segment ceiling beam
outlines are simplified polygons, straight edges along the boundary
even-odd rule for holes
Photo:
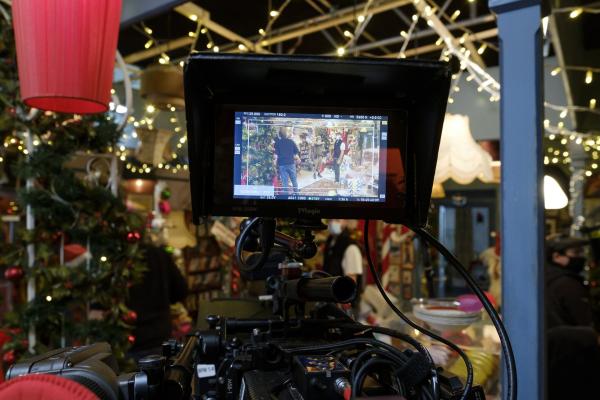
[[[189,2],[175,8],[177,12],[188,18],[193,19],[200,23],[208,29],[225,38],[235,42],[244,44],[250,50],[265,54],[266,51],[258,45],[215,22],[210,19],[210,13],[193,3]],[[135,63],[183,47],[193,45],[194,38],[187,36],[172,40],[154,47],[127,55],[124,59],[127,63]]]
[[[160,45],[155,46],[149,49],[129,54],[124,59],[126,63],[131,64],[150,58],[154,57],[159,55],[182,47],[189,46],[194,42],[194,38],[188,37],[183,37],[168,42]]]
[[[428,45],[422,46],[417,48],[409,49],[404,52],[407,58],[409,57],[427,53],[441,50],[445,48],[444,44],[438,45],[434,43]],[[473,40],[483,40],[498,36],[497,35],[498,31],[497,27],[483,31],[469,34],[468,39]],[[398,52],[394,52],[383,56],[386,58],[397,58]]]
[[[477,50],[473,44],[472,41],[467,39],[468,34],[461,35],[461,37],[465,37],[465,41],[454,38],[447,26],[441,21],[440,17],[430,10],[430,6],[426,5],[425,1],[414,0],[413,5],[420,15],[428,18],[428,22],[437,33],[445,40],[449,39],[455,47],[462,45],[469,50],[471,59],[473,62],[481,67],[485,67],[483,60],[477,52]],[[432,2],[432,4],[436,4]]]
[[[391,37],[374,42],[359,45],[347,48],[347,52],[353,52],[355,51],[362,52],[383,46],[399,44],[403,43],[406,39],[399,35],[397,36]],[[469,27],[481,24],[495,21],[495,17],[490,14],[488,15],[451,24],[446,27],[450,30],[452,30]],[[437,32],[433,29],[429,29],[427,30],[419,31],[412,34],[411,39],[415,40],[435,35]],[[327,55],[335,55],[335,52],[327,53]]]
[[[328,13],[319,6],[320,5],[315,4],[313,0],[306,0],[307,4],[308,4],[322,15],[328,14]],[[366,38],[370,43],[376,41],[375,37],[374,37],[365,29],[362,36]],[[330,34],[328,38],[326,35],[327,40],[329,41],[333,48],[339,47],[340,43],[336,42]],[[319,2],[330,10],[332,8],[330,3],[326,0],[319,0]],[[343,29],[339,26],[334,27],[340,35],[344,37]],[[390,50],[382,46],[380,49],[386,53]],[[355,28],[356,24],[354,23],[350,23],[351,28]],[[329,33],[325,30],[320,31],[325,35]]]
[[[206,10],[191,2],[187,2],[175,8],[175,11],[188,18],[201,24],[211,31],[231,41],[245,45],[250,50],[259,53],[266,53],[267,51],[262,48],[260,44],[256,44],[210,19],[210,13]]]
[[[218,24],[210,19],[210,13],[193,3],[188,2],[174,9],[188,18],[192,15],[208,29],[236,43],[242,43],[249,49],[258,52],[268,52],[263,48],[269,45],[285,41],[333,27],[345,23],[354,21],[359,13],[364,9],[365,3],[349,7],[273,30],[271,36],[262,40],[257,46],[252,40],[259,40],[260,36],[254,36],[247,39]],[[158,55],[164,52],[187,46],[192,44],[194,38],[182,37],[152,48],[134,53],[124,58],[127,63],[134,63]],[[366,14],[376,14],[409,4],[412,0],[373,0]],[[232,43],[220,46],[223,51],[231,50],[236,44]]]
[[[293,24],[273,31],[269,37],[263,38],[260,42],[260,46],[265,47],[277,43],[294,39],[298,37],[313,33],[355,20],[362,11],[367,3],[363,3],[355,6],[346,8],[330,13]],[[410,4],[412,0],[374,0],[368,8],[366,14],[377,14],[399,7]]]

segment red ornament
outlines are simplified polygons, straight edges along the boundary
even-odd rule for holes
[[[137,338],[133,335],[128,335],[128,340],[130,344],[134,344],[136,339]]]
[[[120,0],[73,1],[69,0],[20,0],[13,3],[12,12],[19,69],[21,97],[28,106],[44,110],[80,114],[104,112],[108,109],[122,5]]]
[[[131,310],[132,311],[127,312],[122,318],[124,322],[128,324],[132,324],[136,322],[137,318],[137,314],[135,311]]]
[[[9,328],[9,330],[8,330],[11,335],[18,335],[22,333],[23,332],[21,328]]]
[[[4,363],[7,365],[12,365],[16,360],[16,356],[14,350],[10,350],[4,353],[2,358]]]
[[[168,215],[171,211],[171,206],[168,200],[161,200],[158,205],[160,210],[161,214],[166,215]]]
[[[24,272],[22,268],[18,266],[14,266],[5,270],[4,275],[5,279],[13,281],[19,280],[24,274]]]
[[[128,232],[126,238],[129,243],[134,243],[138,242],[141,238],[141,234],[137,231],[130,231],[132,232]]]

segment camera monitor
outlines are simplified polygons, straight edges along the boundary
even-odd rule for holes
[[[195,221],[206,215],[227,215],[306,218],[369,218],[420,225],[425,223],[429,204],[439,142],[450,82],[450,70],[444,63],[415,61],[217,54],[199,54],[191,56],[185,68],[185,86],[192,200]]]

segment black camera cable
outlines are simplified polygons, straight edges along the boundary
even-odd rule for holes
[[[235,254],[237,263],[240,269],[245,272],[251,272],[258,269],[264,265],[268,258],[271,250],[274,244],[275,226],[275,220],[267,218],[254,217],[247,220],[242,224],[240,234],[236,239],[235,248]],[[251,263],[244,259],[243,254],[248,240],[257,241],[252,245],[260,246],[262,249],[259,256],[255,258]]]
[[[466,400],[470,392],[473,381],[473,370],[472,365],[469,359],[462,349],[452,342],[417,324],[411,320],[399,309],[393,303],[385,291],[373,263],[370,252],[369,241],[369,228],[370,220],[365,220],[364,227],[364,245],[368,263],[368,265],[376,285],[382,296],[390,308],[407,324],[418,331],[444,344],[459,354],[464,361],[467,372],[466,380],[460,400]]]
[[[438,250],[446,259],[456,269],[479,299],[495,327],[501,341],[503,357],[507,372],[506,376],[507,382],[507,399],[517,399],[517,383],[515,362],[513,350],[506,329],[494,307],[459,260],[434,237],[423,228],[409,228],[411,229]]]

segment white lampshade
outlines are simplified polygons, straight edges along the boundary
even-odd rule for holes
[[[493,181],[492,158],[474,139],[471,134],[469,126],[469,116],[446,114],[443,127],[442,134],[434,180],[435,183],[441,183],[451,178],[459,184],[468,184],[472,182],[477,178],[485,182]]]
[[[568,205],[568,198],[562,188],[554,177],[545,174],[544,179],[544,201],[545,209],[562,209]]]

